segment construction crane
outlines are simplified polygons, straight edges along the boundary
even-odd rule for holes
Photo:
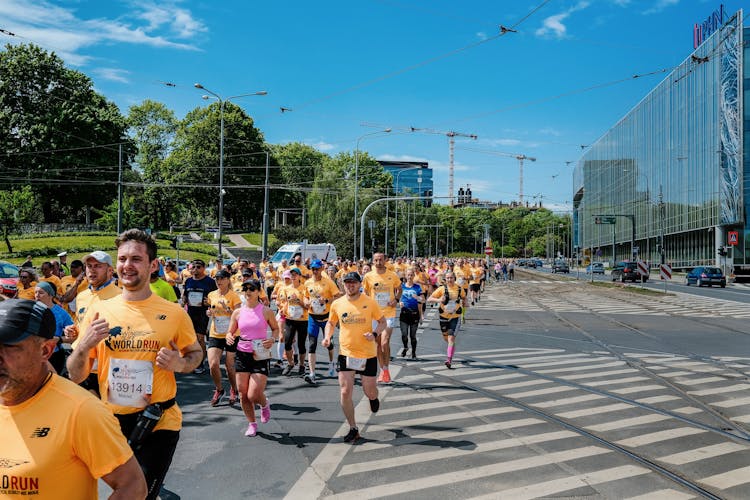
[[[524,161],[528,160],[533,162],[537,161],[535,157],[530,157],[524,154],[510,153],[488,150],[469,148],[460,148],[460,149],[499,156],[514,158],[519,161],[519,203],[522,204],[524,196],[523,185],[523,169]]]
[[[423,128],[410,127],[411,132],[418,132],[441,135],[444,135],[448,137],[449,147],[449,200],[450,206],[454,206],[454,159],[455,137],[466,137],[475,140],[479,137],[475,134],[469,134],[453,131],[446,131],[446,132]]]

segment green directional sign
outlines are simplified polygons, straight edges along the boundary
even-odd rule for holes
[[[600,215],[594,217],[594,223],[597,224],[615,224],[616,222],[616,217],[614,216]]]

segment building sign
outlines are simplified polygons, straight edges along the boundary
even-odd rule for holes
[[[706,20],[701,23],[694,24],[693,33],[694,49],[696,49],[708,38],[724,24],[725,13],[723,4],[720,4],[719,9],[715,10]]]
[[[738,246],[739,232],[737,231],[729,231],[728,234],[728,245],[734,246]]]

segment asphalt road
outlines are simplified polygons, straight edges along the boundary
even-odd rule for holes
[[[208,376],[186,375],[179,378],[179,401],[185,416],[185,426],[161,498],[211,499],[260,498],[531,498],[564,496],[574,498],[693,498],[710,493],[721,499],[750,497],[750,386],[746,379],[750,371],[749,310],[741,302],[681,294],[634,294],[619,288],[612,289],[520,271],[514,283],[489,286],[482,300],[468,311],[460,336],[453,370],[443,367],[444,347],[433,309],[420,332],[417,362],[396,357],[392,366],[395,383],[381,387],[382,410],[373,416],[358,386],[354,399],[363,438],[355,447],[344,443],[336,379],[323,378],[319,387],[311,387],[298,377],[271,376],[268,393],[272,403],[272,419],[255,438],[244,438],[245,420],[241,410],[224,405],[212,409],[208,403],[212,389]],[[400,339],[397,333],[391,343],[397,355]],[[689,480],[682,485],[675,477]]]

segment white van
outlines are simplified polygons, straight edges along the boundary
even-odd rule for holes
[[[274,253],[270,260],[274,265],[278,266],[284,258],[290,263],[295,253],[301,253],[303,262],[308,258],[312,259],[319,259],[325,261],[334,261],[337,257],[335,246],[329,243],[315,244],[309,244],[305,241],[298,243],[289,243],[282,246]]]

